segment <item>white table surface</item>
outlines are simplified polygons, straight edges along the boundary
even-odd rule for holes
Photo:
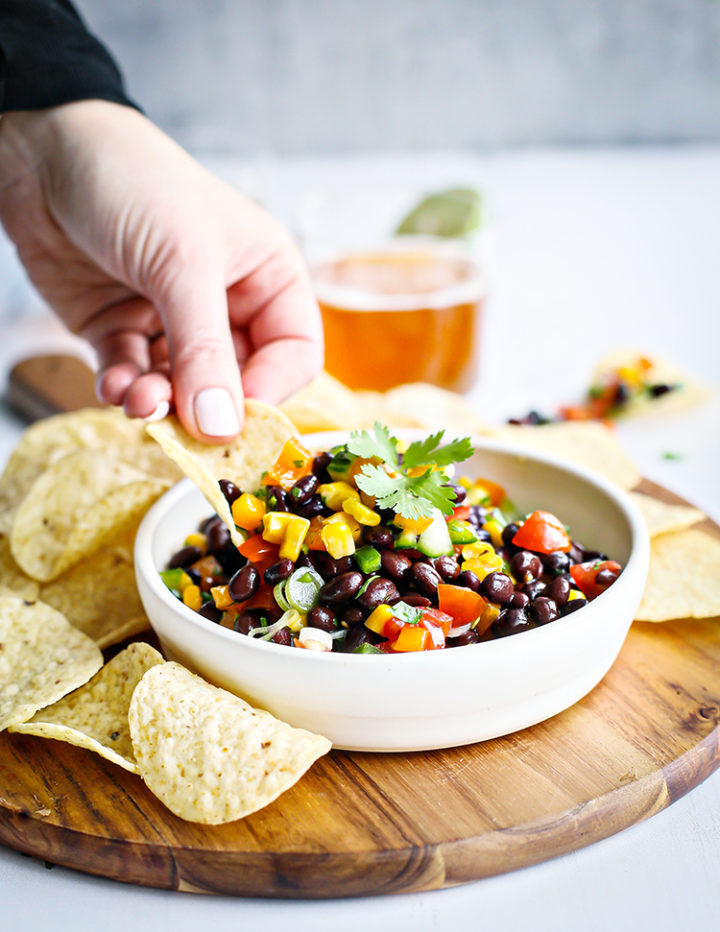
[[[471,396],[489,421],[574,399],[601,353],[625,345],[667,356],[717,392],[703,407],[674,418],[636,420],[621,426],[622,439],[645,475],[681,493],[720,521],[720,403],[718,399],[720,331],[719,245],[720,148],[559,151],[547,150],[479,157],[449,153],[239,165],[229,161],[208,160],[222,173],[251,188],[290,222],[301,190],[336,180],[432,185],[461,182],[476,183],[488,192],[494,209],[492,295],[486,327],[481,381]],[[248,900],[180,894],[132,887],[54,867],[0,847],[0,889],[3,929],[126,932],[127,928],[187,930],[261,928],[266,932],[294,930],[393,928],[398,932],[467,927],[555,932],[718,927],[720,912],[720,772],[683,798],[646,822],[602,842],[535,867],[445,891],[359,900],[297,901]],[[30,347],[54,342],[54,328],[43,318],[34,318],[31,325],[3,329],[0,370]],[[0,407],[0,462],[4,461],[22,427]],[[8,249],[0,249],[0,280],[17,277]],[[665,450],[681,454],[682,459],[664,460]]]

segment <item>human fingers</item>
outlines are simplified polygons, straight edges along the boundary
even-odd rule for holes
[[[243,393],[228,315],[227,298],[221,270],[213,263],[195,257],[181,262],[174,261],[166,278],[156,285],[151,296],[160,311],[164,324],[170,362],[173,396],[178,417],[191,435],[204,442],[221,443],[235,436],[243,424]]]
[[[150,356],[147,338],[143,334],[136,332],[113,332],[102,338],[95,346],[99,365],[96,381],[96,392],[100,400],[110,405],[122,405],[126,394],[130,386],[141,374],[150,368]]]

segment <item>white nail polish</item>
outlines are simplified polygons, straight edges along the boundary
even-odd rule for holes
[[[208,436],[228,436],[235,435],[239,430],[239,419],[230,395],[224,388],[208,388],[199,392],[195,398],[194,407],[195,415],[199,429],[202,433]]]
[[[165,400],[160,402],[156,408],[151,414],[143,419],[147,422],[155,422],[163,419],[168,415],[170,408],[169,401]]]

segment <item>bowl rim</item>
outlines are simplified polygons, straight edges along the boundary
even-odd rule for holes
[[[620,511],[628,526],[630,534],[630,553],[619,578],[609,589],[583,607],[586,620],[609,607],[610,601],[621,602],[629,589],[633,587],[635,575],[640,572],[644,581],[648,568],[650,548],[647,526],[638,507],[624,490],[603,476],[589,469],[544,452],[530,450],[518,444],[474,434],[471,439],[474,450],[487,450],[548,465],[585,482],[604,493]],[[154,537],[167,513],[184,498],[201,492],[189,478],[184,478],[160,497],[143,517],[136,535],[134,550],[135,573],[167,608],[200,631],[252,651],[271,652],[271,656],[281,657],[287,655],[276,653],[285,646],[253,638],[239,638],[238,633],[206,619],[173,596],[161,580],[152,556]],[[463,646],[462,656],[468,657],[468,650],[483,651],[485,656],[498,660],[510,651],[518,651],[522,645],[530,647],[541,638],[559,637],[574,621],[569,614],[549,624],[524,631],[512,636]],[[360,654],[313,651],[294,651],[294,663],[310,664],[326,663],[329,655],[335,663],[365,664],[388,659],[388,654]],[[393,654],[393,663],[448,663],[430,658],[447,655],[447,650]],[[347,437],[350,430],[335,430],[301,435],[304,440],[314,444]],[[427,430],[412,428],[398,428],[394,432],[400,437],[426,436]]]

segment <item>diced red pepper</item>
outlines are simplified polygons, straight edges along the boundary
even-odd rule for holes
[[[439,610],[452,618],[452,627],[459,627],[465,624],[472,623],[480,617],[487,603],[485,598],[477,593],[465,587],[442,583],[437,586]]]
[[[516,546],[539,553],[549,553],[557,551],[569,552],[571,545],[571,541],[564,526],[556,516],[549,512],[537,510],[533,512],[524,522],[512,539],[512,543]]]
[[[263,538],[261,534],[250,536],[238,549],[239,553],[255,566],[261,574],[279,560],[279,549],[277,545],[270,543]]]
[[[469,505],[459,505],[454,507],[452,517],[453,519],[458,520],[466,521],[470,518],[471,508]]]
[[[621,571],[621,565],[615,561],[599,561],[595,560],[577,564],[571,565],[569,569],[570,574],[578,587],[589,600],[594,599],[610,585],[610,583],[603,585],[597,583],[596,578],[598,573],[602,570],[609,570],[617,576]]]

